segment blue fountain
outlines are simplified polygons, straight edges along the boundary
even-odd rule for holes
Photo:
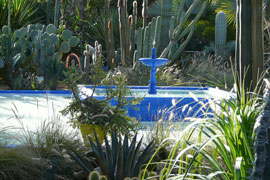
[[[151,72],[149,89],[148,93],[151,94],[157,94],[156,85],[156,76],[155,78],[156,72],[156,68],[163,65],[168,62],[168,59],[160,58],[156,58],[156,49],[154,48],[152,48],[152,58],[140,58],[139,61],[143,63],[145,65],[151,67]]]

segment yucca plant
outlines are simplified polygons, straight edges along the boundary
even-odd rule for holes
[[[153,151],[153,142],[150,142],[142,151],[142,143],[143,137],[137,142],[137,136],[136,134],[130,142],[127,133],[124,137],[123,142],[121,136],[115,132],[111,132],[111,143],[109,143],[108,136],[105,136],[105,148],[103,148],[98,139],[96,134],[95,139],[96,145],[90,137],[88,138],[92,148],[93,149],[85,154],[89,156],[93,151],[98,165],[101,169],[104,175],[105,175],[111,180],[122,180],[127,177],[138,177],[141,167],[149,160],[152,155]],[[69,153],[77,162],[82,168],[89,173],[91,172],[91,167],[88,162],[85,162],[82,157],[78,156],[73,153]]]
[[[38,16],[36,15],[39,10],[37,1],[35,0],[11,0],[11,15],[10,13],[11,19],[11,28],[13,29],[17,29],[23,26],[25,26],[32,23],[36,23],[41,21],[43,17],[42,16]],[[0,28],[1,28],[5,25],[7,25],[8,15],[8,10],[9,0],[0,0],[0,10],[1,8],[0,15]]]
[[[256,86],[255,92],[251,93],[246,92],[243,84],[237,88],[236,87],[238,98],[224,100],[216,105],[220,109],[215,112],[213,118],[209,118],[197,119],[183,130],[182,134],[170,154],[167,160],[163,162],[166,169],[161,179],[194,179],[198,178],[203,179],[219,179],[226,180],[246,178],[250,176],[254,159],[254,125],[261,109],[261,102],[259,92],[262,90],[260,85]],[[167,142],[165,142],[159,147],[165,146]]]

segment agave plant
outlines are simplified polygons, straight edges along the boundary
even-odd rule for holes
[[[95,139],[96,145],[90,137],[88,138],[92,148],[93,149],[85,154],[89,156],[93,151],[98,165],[101,169],[104,175],[105,175],[111,180],[122,180],[128,177],[139,177],[140,168],[149,160],[152,155],[153,151],[153,142],[151,142],[141,151],[142,142],[143,138],[142,137],[137,144],[137,135],[134,136],[130,143],[126,133],[122,142],[122,137],[115,132],[111,132],[111,142],[110,144],[108,138],[109,137],[105,136],[105,148],[103,148],[98,139],[96,134]],[[73,153],[69,153],[85,171],[89,173],[92,171],[91,165],[89,165],[89,162],[85,162],[82,157],[78,156]]]
[[[50,88],[51,89],[56,89],[57,83],[57,82],[63,74],[63,71],[64,67],[62,63],[55,58],[44,61],[41,65],[41,69],[44,73],[46,82]]]

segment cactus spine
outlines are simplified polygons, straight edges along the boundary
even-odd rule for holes
[[[224,48],[226,43],[227,29],[227,21],[226,16],[224,12],[221,11],[217,13],[215,23],[215,41],[216,55],[222,57],[223,57],[224,53]]]

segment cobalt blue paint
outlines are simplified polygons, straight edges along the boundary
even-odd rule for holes
[[[156,58],[156,52],[155,48],[152,48],[152,58],[140,58],[139,61],[143,63],[145,65],[151,67],[151,72],[150,79],[149,83],[150,81],[149,89],[148,93],[151,94],[157,94],[156,85],[156,68],[160,66],[165,64],[168,60],[169,59],[166,59]]]
[[[201,117],[204,115],[203,111],[206,111],[207,106],[201,110],[201,105],[197,102],[195,102],[193,98],[189,97],[181,98],[183,97],[144,97],[143,101],[138,105],[134,106],[138,109],[136,110],[129,106],[127,109],[128,113],[130,116],[145,122],[149,121],[153,121],[157,120],[157,117],[161,117],[162,111],[166,118],[169,116],[172,111],[176,120],[181,120],[185,117]],[[61,90],[0,90],[0,94],[58,94],[72,94],[71,91]],[[198,90],[207,90],[210,88],[204,87],[156,87],[157,90],[168,90],[168,92],[172,90],[185,90],[189,91]],[[134,86],[128,88],[133,89],[140,89],[144,90],[149,88],[145,86]],[[209,102],[206,99],[198,98],[198,100],[204,103]],[[100,100],[104,100],[104,96],[93,96]],[[171,107],[173,106],[172,101],[174,99],[177,103],[172,109]],[[183,107],[186,103],[188,106],[182,113]],[[110,102],[112,105],[116,105],[116,101],[113,100]],[[102,86],[97,89],[105,89],[107,86]],[[87,86],[87,88],[93,88],[93,86]],[[111,86],[112,89],[116,86]],[[189,111],[189,109],[190,108],[193,110]]]
[[[209,110],[208,100],[203,98],[199,98],[197,103],[193,98],[189,97],[155,97],[144,97],[143,101],[138,105],[135,106],[136,109],[133,109],[131,106],[127,107],[128,115],[144,122],[155,121],[163,115],[164,115],[166,121],[172,112],[174,117],[173,119],[177,121],[182,121],[186,117],[194,117],[199,118],[205,116],[205,112],[211,112],[210,108]],[[162,89],[166,89],[169,93],[171,89],[172,90],[185,90],[189,91],[200,90],[207,90],[210,88],[192,87],[157,87],[157,90]],[[148,89],[148,87],[142,86],[137,86],[129,88],[133,89]],[[104,100],[104,96],[92,96],[100,100]],[[111,105],[116,106],[117,102],[114,100],[110,100]],[[95,89],[104,89],[107,87],[103,86]],[[173,108],[173,103],[172,102],[174,98],[176,104]],[[88,86],[86,87],[92,89],[94,86]],[[204,109],[201,104],[205,104]],[[109,87],[113,88],[116,86],[111,86]],[[185,104],[187,107],[184,108]]]

